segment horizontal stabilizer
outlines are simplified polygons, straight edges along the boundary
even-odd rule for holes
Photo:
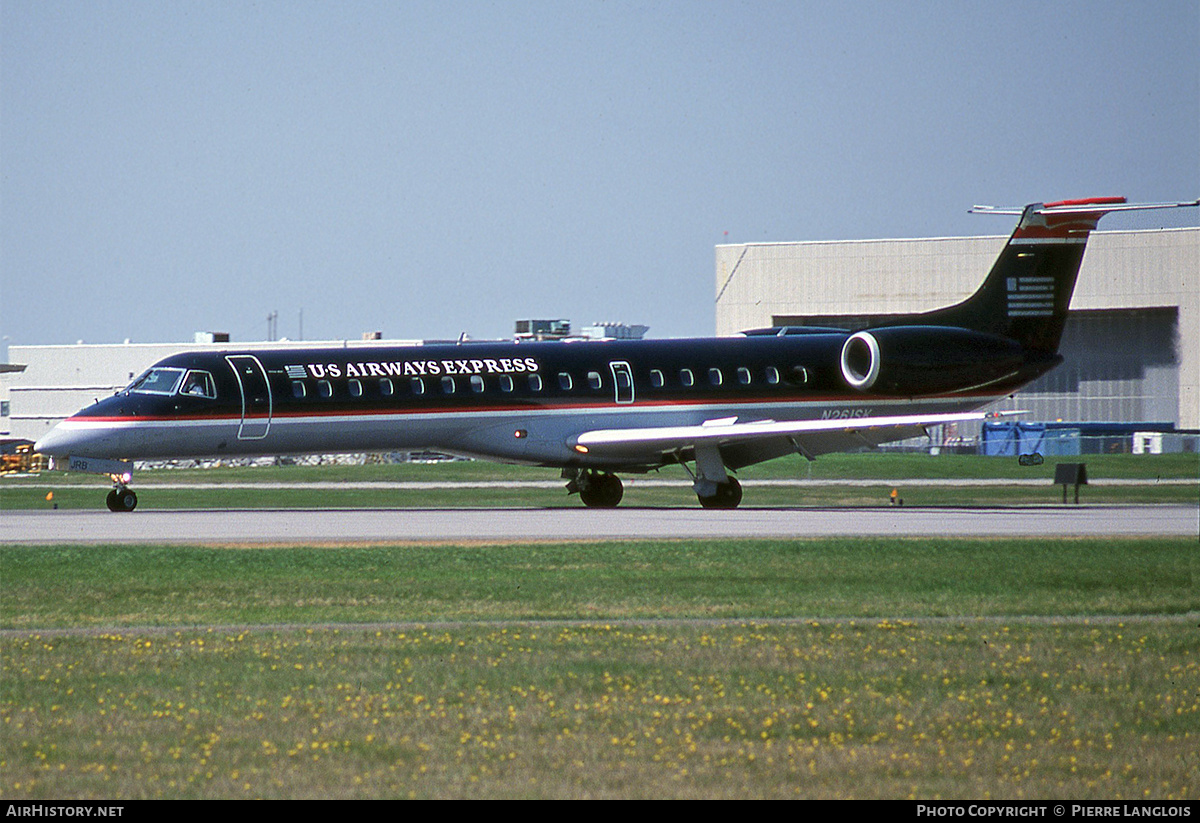
[[[1162,203],[1132,204],[1124,202],[1124,198],[1096,198],[1055,202],[1032,207],[1032,213],[1044,215],[1097,214],[1116,212],[1175,208],[1200,206],[1200,199],[1191,201]],[[996,207],[984,205],[976,205],[967,211],[973,214],[986,214],[1020,216],[1027,210],[1021,207]]]

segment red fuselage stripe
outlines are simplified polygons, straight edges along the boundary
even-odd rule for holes
[[[225,422],[235,423],[244,419],[274,420],[328,417],[364,417],[427,415],[469,415],[490,412],[524,412],[614,410],[635,412],[652,409],[697,406],[712,406],[725,407],[748,406],[762,407],[776,405],[792,408],[798,405],[834,404],[847,405],[890,403],[911,400],[906,397],[864,397],[854,398],[830,396],[788,400],[748,399],[731,400],[715,399],[640,401],[634,404],[618,404],[613,402],[487,406],[476,405],[452,407],[341,409],[273,411],[270,415],[259,412],[242,415],[237,413],[184,415],[74,416],[70,419],[82,422],[108,422],[112,423],[194,421]],[[920,401],[958,400],[969,402],[996,396],[987,392],[921,397]]]

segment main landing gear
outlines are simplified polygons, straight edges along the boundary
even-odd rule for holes
[[[680,455],[676,454],[680,464],[693,478],[693,488],[702,507],[708,509],[735,509],[742,501],[742,489],[738,480],[728,474],[719,451],[714,445],[704,444],[694,447],[695,472],[691,471]]]
[[[708,509],[736,509],[742,500],[743,494],[739,481],[727,473],[715,450],[697,449],[696,472],[692,471],[682,459],[678,461],[693,479],[693,488],[702,507]],[[619,504],[623,496],[623,484],[616,475],[605,471],[565,468],[561,476],[568,481],[567,490],[569,494],[578,493],[583,504],[590,508],[613,508]]]
[[[594,471],[564,470],[563,477],[569,479],[567,487],[569,495],[578,492],[581,500],[586,507],[612,508],[618,505],[623,496],[623,485],[619,477],[607,472]]]
[[[737,479],[729,476],[726,481],[715,484],[715,491],[709,495],[702,495],[697,492],[699,502],[703,508],[714,509],[734,509],[739,505],[742,499],[742,489]]]

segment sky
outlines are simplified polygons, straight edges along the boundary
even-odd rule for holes
[[[266,340],[273,311],[277,337],[338,340],[380,330],[386,338],[504,338],[519,318],[569,318],[577,328],[602,320],[647,324],[652,337],[707,335],[714,332],[714,246],[725,243],[1008,234],[1014,218],[966,214],[972,204],[1015,205],[1087,196],[1124,195],[1137,203],[1200,198],[1200,4],[1193,0],[1034,2],[581,1],[199,2],[0,0],[0,360],[9,345],[189,341],[197,330],[227,331],[235,341]],[[1101,229],[1198,225],[1200,208],[1109,216]]]

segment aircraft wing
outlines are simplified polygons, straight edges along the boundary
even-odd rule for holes
[[[698,446],[716,446],[726,465],[734,469],[790,453],[801,453],[808,457],[865,445],[871,446],[922,435],[927,427],[940,424],[987,420],[1022,412],[967,412],[839,419],[788,421],[767,420],[740,422],[737,417],[711,420],[698,425],[620,429],[603,429],[584,432],[575,438],[575,449],[594,457],[610,457],[624,460],[671,454],[688,459]]]

